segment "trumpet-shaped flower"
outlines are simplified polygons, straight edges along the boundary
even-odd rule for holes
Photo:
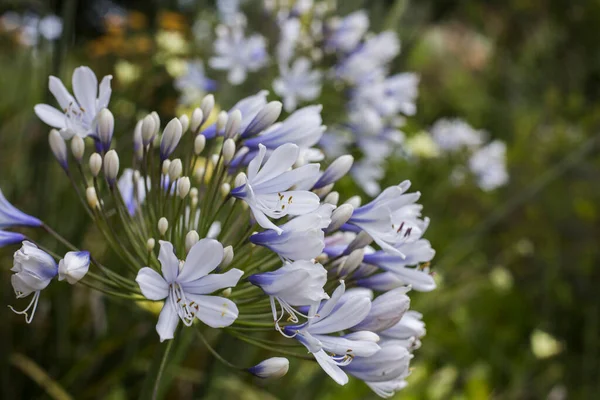
[[[309,350],[326,373],[332,377],[338,384],[343,385],[347,383],[348,377],[340,367],[351,363],[354,357],[360,356],[367,357],[376,353],[380,348],[377,344],[379,337],[374,333],[366,331],[360,331],[341,336],[329,335],[354,327],[367,316],[371,308],[370,298],[361,290],[352,295],[343,297],[346,287],[342,281],[330,298],[319,305],[312,305],[309,311],[308,320],[305,324],[293,326],[286,326],[283,330],[285,335],[295,338]]]
[[[223,245],[214,239],[202,239],[192,247],[185,261],[179,261],[173,251],[173,246],[170,242],[160,241],[160,248],[159,259],[162,269],[162,276],[152,268],[144,267],[139,271],[136,280],[144,296],[150,300],[161,300],[166,299],[158,320],[156,329],[162,341],[173,338],[174,333],[180,318],[186,326],[191,326],[195,318],[200,319],[205,324],[214,328],[219,328],[229,326],[237,319],[238,311],[236,304],[228,299],[210,294],[218,290],[235,286],[243,274],[242,270],[232,269],[223,274],[210,274],[221,262],[223,258]]]
[[[331,222],[331,216],[334,206],[329,204],[323,204],[314,212],[301,216],[299,216],[280,226],[283,232],[280,234],[273,230],[268,230],[257,233],[249,237],[252,243],[266,247],[275,252],[284,259],[291,260],[305,260],[314,258],[321,254],[325,245],[323,229],[327,228]]]
[[[316,194],[303,190],[288,191],[289,188],[298,183],[311,178],[319,172],[319,164],[309,164],[289,171],[298,158],[299,148],[293,144],[286,144],[277,148],[263,165],[263,161],[266,153],[266,147],[259,144],[259,154],[249,163],[246,181],[243,185],[234,188],[231,192],[232,196],[245,201],[249,206],[257,223],[265,229],[273,229],[279,234],[283,233],[283,229],[271,222],[268,217],[277,219],[289,215],[302,215],[314,211],[319,207],[320,199]]]
[[[96,118],[101,109],[107,108],[111,95],[111,82],[112,76],[108,75],[103,78],[99,85],[95,74],[90,68],[82,66],[75,69],[72,80],[74,97],[70,94],[60,79],[51,75],[49,79],[49,89],[59,104],[60,110],[46,104],[39,104],[34,107],[35,112],[40,119],[50,126],[59,129],[61,134],[65,139],[69,139],[75,135],[82,137],[90,136],[96,136]]]
[[[33,298],[27,307],[22,311],[16,311],[14,308],[10,307],[16,314],[25,314],[27,323],[31,322],[34,316],[37,306],[41,290],[47,287],[51,281],[58,273],[58,267],[52,256],[39,248],[31,242],[24,241],[22,247],[14,255],[14,263],[11,271],[15,273],[11,276],[11,282],[17,298],[23,298],[28,296],[33,293]],[[27,313],[32,309],[30,314]]]
[[[22,234],[15,232],[0,230],[0,247],[5,247],[3,246],[19,243],[25,240],[25,236]]]
[[[308,306],[321,303],[320,301],[329,297],[325,292],[323,288],[327,280],[327,272],[321,264],[308,261],[297,261],[295,262],[286,264],[276,271],[257,274],[253,275],[248,278],[251,283],[261,288],[266,294],[270,296],[271,307],[276,325],[276,329],[279,330],[279,322],[286,312],[290,315],[290,320],[295,323],[299,322],[293,306]],[[276,306],[275,301],[277,301],[282,309],[280,316]]]
[[[313,100],[319,96],[321,91],[321,85],[322,73],[317,70],[313,70],[311,63],[308,59],[303,57],[294,61],[291,67],[286,64],[279,64],[280,76],[273,81],[273,89],[279,96],[283,98],[284,109],[288,112],[295,110],[301,101],[309,101]]]
[[[66,253],[64,259],[60,260],[58,267],[58,279],[61,281],[66,279],[68,283],[75,284],[87,274],[90,264],[90,253],[86,251],[79,251],[77,252],[74,251]]]
[[[38,227],[42,225],[42,222],[38,219],[34,217],[28,215],[19,210],[10,203],[8,201],[4,196],[0,188],[0,229],[15,226],[25,226]]]

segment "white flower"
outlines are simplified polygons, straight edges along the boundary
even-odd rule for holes
[[[60,106],[60,110],[46,104],[39,104],[34,107],[36,115],[45,123],[59,130],[64,139],[69,139],[75,135],[83,137],[96,135],[96,117],[100,110],[107,107],[111,96],[111,89],[110,84],[112,76],[105,76],[99,86],[96,76],[90,68],[82,66],[75,69],[72,81],[73,90],[75,97],[70,94],[60,79],[51,75],[49,79],[49,89],[56,99]]]
[[[161,300],[166,299],[158,320],[156,329],[162,341],[173,338],[174,333],[180,318],[186,326],[191,326],[195,318],[214,328],[226,327],[232,324],[238,316],[237,306],[231,300],[209,294],[218,290],[235,286],[243,273],[240,269],[232,269],[223,274],[209,274],[221,263],[223,256],[223,247],[218,241],[211,239],[202,239],[193,246],[180,269],[180,262],[174,254],[172,244],[165,241],[160,241],[160,252],[158,257],[162,268],[162,276],[151,268],[145,267],[140,270],[136,279],[144,296],[150,300]]]
[[[474,149],[482,145],[486,134],[484,131],[475,129],[466,122],[459,119],[447,119],[443,118],[435,122],[430,131],[435,141],[440,149],[451,152],[464,148]]]
[[[363,38],[369,27],[369,21],[368,16],[365,10],[359,10],[347,15],[347,16],[340,20],[336,19],[329,22],[330,33],[328,35],[326,41],[326,47],[332,50],[336,50],[344,52],[349,52],[355,49]]]
[[[299,101],[310,101],[315,99],[320,95],[321,89],[321,80],[322,76],[321,72],[311,69],[311,62],[306,58],[302,57],[294,61],[290,68],[285,64],[279,64],[280,76],[273,81],[273,89],[279,96],[283,98],[284,109],[288,112],[295,110]]]
[[[209,60],[209,65],[214,69],[228,71],[228,81],[233,85],[237,85],[243,83],[246,79],[247,71],[253,72],[258,70],[265,66],[268,60],[265,38],[263,36],[256,34],[246,38],[243,31],[243,26],[237,24],[233,26],[219,26],[216,31],[217,35],[214,45],[214,50],[216,55]]]
[[[506,144],[499,140],[495,140],[475,152],[471,157],[469,161],[469,167],[472,173],[476,175],[478,186],[485,191],[490,191],[504,185],[508,182],[509,177],[506,165]]]
[[[51,281],[58,273],[58,268],[52,256],[39,248],[31,242],[24,241],[20,250],[14,253],[14,264],[10,271],[14,272],[11,278],[11,282],[17,298],[23,298],[28,296],[33,293],[34,295],[29,305],[22,311],[17,311],[10,307],[12,311],[18,314],[25,314],[27,323],[30,323],[35,313],[40,293],[40,291],[47,287]],[[33,307],[30,315],[28,315],[28,311]]]
[[[75,284],[87,274],[90,264],[90,253],[86,251],[79,251],[77,252],[73,251],[67,253],[62,260],[60,260],[58,268],[58,279],[61,281],[66,279],[69,284]]]
[[[272,229],[281,234],[283,230],[270,221],[268,217],[277,219],[289,215],[302,215],[314,211],[319,207],[320,199],[316,194],[303,190],[288,191],[289,188],[302,181],[310,179],[319,172],[319,164],[309,164],[289,171],[298,158],[299,148],[293,144],[286,144],[277,148],[263,165],[263,161],[266,153],[266,147],[260,144],[258,155],[249,163],[246,183],[231,190],[232,196],[244,200],[249,206],[257,223],[265,229]]]

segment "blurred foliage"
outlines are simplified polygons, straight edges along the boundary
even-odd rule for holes
[[[414,294],[413,308],[423,312],[428,333],[416,355],[409,387],[396,396],[405,399],[592,399],[600,392],[600,298],[597,294],[600,256],[598,128],[600,124],[600,46],[596,35],[600,20],[600,3],[559,0],[459,1],[338,1],[342,14],[361,7],[370,8],[372,26],[397,30],[403,42],[403,54],[397,62],[399,69],[416,71],[422,76],[417,117],[411,120],[407,132],[414,135],[441,116],[457,116],[507,142],[511,180],[508,186],[489,193],[481,192],[472,181],[456,187],[449,175],[460,158],[400,158],[390,161],[386,185],[408,178],[421,193],[425,211],[433,220],[427,236],[438,251],[432,267],[438,274],[439,290],[427,295]],[[65,33],[58,43],[42,43],[34,49],[21,47],[11,37],[0,31],[0,185],[7,196],[23,209],[47,220],[73,241],[102,253],[102,244],[46,147],[46,128],[33,116],[32,105],[48,99],[46,80],[49,73],[68,78],[74,66],[87,63],[100,75],[114,74],[112,107],[122,141],[127,140],[138,115],[156,109],[166,118],[176,114],[177,95],[171,84],[180,59],[195,45],[194,54],[209,50],[210,28],[202,40],[187,42],[198,18],[208,18],[212,1],[186,2],[178,12],[177,1],[119,1],[120,6],[135,12],[99,22],[98,12],[107,2],[62,1],[6,1],[0,8],[56,13],[65,19]],[[152,318],[138,306],[102,297],[83,288],[52,285],[44,292],[34,323],[29,327],[6,307],[0,307],[0,398],[7,399],[61,397],[62,390],[77,398],[132,399],[139,392],[158,343]],[[167,398],[304,399],[358,399],[375,398],[365,385],[353,379],[345,388],[337,387],[314,363],[294,361],[285,380],[263,383],[219,365],[195,337],[185,333],[177,338],[175,356],[180,362],[166,374],[172,382]],[[251,348],[230,337],[209,337],[224,357],[243,366],[269,353]],[[223,107],[269,83],[260,77],[235,90],[226,87],[216,94]],[[14,303],[10,282],[11,250],[2,248],[2,304]],[[116,258],[106,253],[106,264]]]

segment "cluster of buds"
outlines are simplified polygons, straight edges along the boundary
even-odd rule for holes
[[[72,249],[57,266],[54,254],[27,241],[15,256],[13,283],[18,298],[35,292],[34,303],[55,275],[72,283],[81,282],[110,296],[163,303],[156,327],[160,341],[173,339],[181,322],[189,329],[217,328],[250,344],[284,355],[304,358],[305,347],[328,375],[343,386],[350,374],[366,382],[377,394],[388,396],[404,386],[413,349],[417,348],[425,329],[418,313],[409,310],[408,290],[430,291],[436,286],[426,266],[435,253],[423,236],[428,224],[417,201],[420,193],[409,193],[409,181],[387,188],[376,198],[363,206],[358,195],[343,202],[333,185],[350,171],[354,158],[345,154],[325,167],[315,162],[323,156],[314,146],[324,132],[319,107],[308,106],[277,123],[283,106],[278,102],[267,102],[264,91],[236,103],[229,111],[216,112],[214,96],[207,95],[191,115],[170,120],[162,130],[160,117],[153,112],[137,123],[133,133],[132,166],[122,169],[121,157],[111,145],[115,127],[113,115],[106,108],[97,111],[92,134],[83,129],[72,134],[67,127],[50,133],[51,148],[108,245],[123,261],[109,268],[88,253],[80,251],[42,222],[21,212],[0,197],[0,227],[25,225],[41,227]],[[288,361],[277,356],[246,370],[260,377],[283,376],[288,370]],[[89,91],[76,91],[77,106],[96,99],[97,79],[79,83]],[[52,79],[50,88],[59,101],[69,92],[56,92]],[[86,142],[96,148],[85,163]],[[25,239],[20,235],[2,243],[14,243]],[[71,158],[64,138],[71,138]],[[50,106],[36,106],[47,111]]]

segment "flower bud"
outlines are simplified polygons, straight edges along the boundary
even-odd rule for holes
[[[160,129],[160,125],[161,123],[160,118],[157,112],[156,111],[152,111],[150,115],[154,119],[155,123],[155,129],[154,136],[157,135]]]
[[[158,230],[161,236],[164,236],[166,232],[168,229],[169,225],[168,221],[165,217],[161,217],[158,222]]]
[[[177,184],[177,191],[180,198],[183,199],[187,196],[190,191],[191,185],[190,179],[187,177],[182,177],[178,179]]]
[[[102,145],[103,150],[107,152],[110,148],[114,130],[114,125],[115,123],[113,114],[106,107],[98,113],[97,118],[97,125],[96,129],[98,138],[99,138]]]
[[[216,128],[217,134],[218,134],[224,131],[226,125],[229,117],[226,111],[220,111],[217,117]]]
[[[183,170],[182,165],[182,163],[180,159],[174,159],[170,164],[168,169],[168,173],[169,177],[171,179],[171,183],[178,179],[181,175]]]
[[[323,187],[336,182],[344,176],[349,172],[352,166],[354,159],[351,155],[344,155],[337,158],[325,171],[318,180],[313,187],[315,189],[323,188]]]
[[[349,204],[353,206],[354,208],[355,209],[360,207],[361,203],[361,197],[357,195],[355,196],[353,196],[346,201],[345,204]]]
[[[194,176],[195,180],[199,183],[201,183],[205,172],[205,168],[202,166],[201,166],[197,168],[196,169],[194,172]]]
[[[204,149],[206,144],[206,137],[201,134],[197,136],[196,137],[194,141],[194,151],[195,155],[199,155]]]
[[[184,133],[187,132],[189,125],[190,121],[188,116],[185,114],[184,114],[179,117],[179,122],[181,123],[182,129],[182,134],[186,134]]]
[[[223,154],[223,160],[226,165],[228,165],[231,161],[232,160],[235,153],[235,143],[233,139],[229,138],[224,141],[222,152]]]
[[[361,264],[363,260],[364,256],[364,248],[360,248],[351,252],[345,259],[338,269],[338,274],[346,276],[352,274]]]
[[[256,135],[272,125],[279,117],[281,113],[282,109],[282,103],[278,101],[272,101],[263,107],[253,119],[242,134],[244,138]]]
[[[410,287],[401,287],[382,294],[372,301],[372,306],[370,312],[364,320],[352,328],[352,330],[361,331],[381,332],[392,327],[398,323],[409,308],[410,304],[410,299],[406,294],[410,289]]]
[[[194,230],[190,230],[187,234],[185,238],[185,245],[186,253],[190,251],[190,250],[199,240],[199,234]]]
[[[153,140],[156,133],[157,127],[156,119],[152,115],[148,114],[142,121],[141,131],[142,135],[142,142],[145,147],[152,143]]]
[[[220,268],[227,268],[231,263],[233,261],[234,253],[233,249],[231,245],[225,247],[224,250],[223,258],[220,264]]]
[[[333,183],[330,184],[325,186],[321,188],[315,189],[313,190],[315,194],[316,194],[321,198],[325,197],[329,192],[333,189],[334,185]]]
[[[329,226],[324,230],[329,233],[337,230],[350,219],[355,209],[349,204],[342,204],[333,211],[331,218],[331,222]]]
[[[101,169],[103,161],[101,156],[97,153],[93,153],[90,157],[89,163],[92,176],[97,177]]]
[[[255,366],[248,369],[248,372],[260,378],[265,379],[269,378],[274,379],[280,378],[284,376],[288,372],[289,368],[289,363],[288,359],[281,357],[273,357],[263,361]]]
[[[345,252],[347,254],[357,249],[360,249],[365,247],[373,242],[373,238],[366,232],[365,231],[361,231],[348,246]]]
[[[106,153],[104,160],[104,173],[106,178],[111,186],[115,181],[119,171],[119,158],[117,153],[115,150],[111,150]]]
[[[230,296],[232,292],[232,288],[230,287],[225,289],[221,292],[221,296],[226,297],[226,298],[230,297]]]
[[[72,251],[67,253],[63,259],[59,261],[58,272],[58,280],[62,281],[66,279],[69,284],[75,284],[87,274],[90,264],[90,253],[86,251],[82,251],[76,252]]]
[[[133,134],[133,146],[134,150],[136,153],[142,151],[143,142],[142,139],[142,130],[143,120],[139,120],[136,124]]]
[[[161,160],[167,159],[174,151],[179,143],[182,136],[182,125],[177,118],[173,118],[167,125],[164,130],[160,145],[160,154]]]
[[[328,204],[337,205],[339,201],[339,193],[335,191],[328,194],[323,201],[324,203]]]
[[[155,246],[156,242],[154,238],[150,238],[147,240],[146,247],[147,251],[149,252],[153,251],[153,250]]]
[[[189,194],[191,198],[197,198],[198,196],[198,189],[194,187],[190,189],[190,193]]]
[[[76,135],[72,138],[71,143],[71,150],[74,157],[77,161],[79,163],[80,163],[83,157],[85,150],[85,143],[83,139],[79,136]]]
[[[49,136],[49,142],[51,150],[62,168],[66,170],[68,168],[67,157],[67,149],[66,144],[64,140],[56,129],[51,129]]]
[[[88,204],[89,205],[91,209],[93,209],[97,208],[99,204],[95,188],[93,187],[88,187],[86,190],[86,197]]]
[[[241,172],[236,176],[234,183],[234,187],[239,187],[247,183],[247,177],[245,173]]]
[[[220,190],[221,194],[223,197],[227,196],[230,192],[231,191],[231,187],[229,183],[226,182],[221,185]]]
[[[233,138],[239,133],[242,119],[242,115],[240,110],[236,109],[230,113],[225,129],[225,135],[224,133],[225,138]]]
[[[167,159],[163,161],[161,171],[163,176],[164,175],[168,175],[169,167],[170,169],[171,161]]]
[[[203,121],[205,121],[209,116],[214,108],[215,102],[214,96],[211,94],[209,94],[205,96],[201,102],[200,108],[202,112],[203,118],[202,122]]]
[[[199,130],[203,121],[203,111],[199,108],[197,108],[193,111],[190,123],[190,128],[193,133],[197,133]]]

